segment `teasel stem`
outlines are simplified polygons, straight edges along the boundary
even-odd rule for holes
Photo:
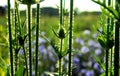
[[[17,9],[16,11],[17,7],[16,8],[17,5],[16,0],[15,0],[15,4],[14,9],[15,9],[14,14],[14,21],[15,25],[14,23],[15,27],[15,42],[17,39],[17,12],[16,14]],[[18,59],[16,51],[17,51],[18,45],[16,42],[15,53],[15,74],[17,70],[17,59]]]
[[[60,0],[60,24],[62,27],[63,23],[63,0]]]
[[[115,44],[114,57],[114,76],[119,76],[119,33],[120,19],[120,14],[119,17],[115,23]],[[115,5],[116,10],[119,14],[120,12],[120,1],[118,0],[116,0]]]
[[[10,58],[11,71],[11,76],[14,76],[14,72],[13,63],[13,57],[12,44],[12,37],[11,24],[11,17],[10,13],[11,15],[10,10],[11,5],[10,4],[10,0],[8,0],[8,24],[9,36],[9,46]]]
[[[63,39],[60,39],[60,43],[61,41],[60,46],[60,51],[59,64],[59,76],[62,76],[62,51]]]
[[[110,50],[109,45],[109,41],[110,35],[109,37],[110,27],[110,17],[107,16],[107,42],[106,55],[106,76],[108,76],[108,71],[109,73],[108,69],[109,71],[109,48]],[[111,1],[109,0],[108,1],[108,6],[112,5],[111,4]]]
[[[25,61],[26,71],[27,76],[28,76],[28,67],[27,58],[25,50],[25,47],[23,43],[22,49],[23,47],[24,57]]]
[[[29,4],[27,5],[28,11],[27,10],[28,14],[28,33],[29,45],[29,66],[30,76],[32,76],[32,59],[31,46],[31,25],[32,27],[31,20],[31,4]]]
[[[68,72],[68,76],[72,76],[72,56],[71,58],[72,54],[72,32],[73,22],[72,24],[73,20],[73,0],[70,0],[70,23],[69,30],[70,28],[69,39],[69,59]]]
[[[40,4],[37,4],[37,19],[36,24],[37,22],[36,31],[36,63],[35,68],[36,66],[35,71],[35,76],[37,76],[38,68],[38,43],[39,31],[39,26],[40,22],[39,18],[40,12]]]
[[[113,55],[112,51],[112,47],[111,49],[110,60],[110,76],[114,76],[112,74],[112,65],[113,67],[112,62],[112,55],[113,57],[112,53]]]
[[[107,21],[107,42],[106,55],[106,76],[108,76],[108,72],[109,66],[108,68],[109,64],[109,59],[108,61],[109,57],[109,48],[108,47],[109,43],[108,45],[109,37],[109,26],[110,18],[108,18]]]
[[[119,28],[120,22],[117,21],[115,25],[115,45],[114,58],[114,76],[119,76]],[[120,21],[120,20],[119,19],[119,21]]]
[[[114,75],[113,74],[113,48],[111,46],[110,53],[110,76]],[[112,32],[113,30],[113,28],[112,28],[114,25],[114,18],[112,18],[110,19],[112,27],[111,25],[112,30],[111,28]],[[112,4],[113,6],[113,2],[112,0]]]

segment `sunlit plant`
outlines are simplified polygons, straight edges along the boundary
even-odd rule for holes
[[[100,42],[102,46],[106,48],[106,67],[105,72],[106,70],[106,76],[108,76],[109,74],[108,67],[109,69],[108,65],[109,59],[108,61],[109,54],[109,50],[111,47],[112,49],[113,43],[115,48],[114,49],[114,64],[113,69],[114,67],[114,73],[110,72],[110,75],[120,76],[119,75],[119,67],[118,69],[119,65],[119,27],[120,23],[119,25],[120,18],[120,14],[119,16],[120,10],[119,12],[120,6],[120,2],[119,0],[113,1],[115,0],[106,0],[102,1],[98,0],[91,0],[105,8],[104,13],[108,13],[105,15],[108,15],[107,21],[107,25],[106,32],[102,32],[102,34],[105,34],[103,35],[107,37],[105,38],[106,37],[103,38],[102,36],[102,39],[99,39],[99,43]],[[111,50],[111,54],[110,57],[111,55],[110,65],[112,65],[112,56],[113,52]],[[116,33],[111,32],[112,30],[113,32],[113,27],[115,28],[114,32]],[[113,18],[110,18],[110,15],[111,13]],[[112,71],[112,68],[110,68],[110,71]],[[113,26],[111,30],[110,27],[112,26]],[[113,38],[112,36],[114,35],[115,37]],[[108,2],[108,4],[105,3]],[[114,19],[114,24],[113,22]],[[105,27],[104,25],[103,27]]]

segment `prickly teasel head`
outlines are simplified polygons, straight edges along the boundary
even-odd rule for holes
[[[45,0],[17,0],[22,4],[35,4],[43,1]]]
[[[60,26],[58,30],[58,36],[60,39],[64,39],[66,35],[66,31],[64,27],[62,26]]]

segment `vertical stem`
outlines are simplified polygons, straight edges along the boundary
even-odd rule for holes
[[[36,63],[35,68],[36,66],[35,71],[35,76],[37,76],[38,66],[38,43],[39,31],[39,22],[40,24],[39,17],[39,13],[40,9],[39,11],[40,7],[40,4],[37,4],[37,20],[36,33]]]
[[[119,32],[120,20],[120,16],[119,14],[119,19],[117,19],[117,21],[115,23],[115,44],[114,57],[114,76],[119,76]],[[120,1],[118,0],[116,0],[115,4],[116,2],[115,6],[118,13],[120,13]]]
[[[14,72],[13,63],[13,58],[12,45],[12,35],[11,26],[11,22],[10,9],[11,5],[10,7],[10,0],[8,0],[8,26],[9,30],[8,28],[9,32],[9,44],[10,54],[10,58],[11,70],[11,76],[14,76]]]
[[[110,21],[110,17],[108,17],[107,20],[107,43],[106,56],[106,76],[108,76],[108,71],[109,73],[108,69],[109,71],[109,48],[110,50],[109,45],[109,41],[110,37],[109,39],[110,35],[109,37],[110,29],[110,24],[111,26]],[[110,6],[111,5],[111,1],[109,0],[108,1],[107,5]]]
[[[62,68],[60,67],[62,67],[61,63],[62,61],[63,60],[59,59],[59,76],[62,76]]]
[[[22,48],[23,47],[24,56],[26,69],[27,76],[28,76],[28,65],[26,55],[25,48],[23,44]]]
[[[114,76],[119,76],[119,27],[120,23],[117,21],[115,25],[115,45],[114,58]]]
[[[73,75],[71,73],[71,58],[72,46],[72,29],[73,23],[72,25],[73,19],[73,0],[70,0],[70,27],[68,28],[70,28],[69,41],[69,52],[70,50],[69,55],[69,61],[68,70],[69,68],[68,72],[68,76],[69,76]]]
[[[60,25],[63,25],[63,0],[60,0]]]
[[[14,18],[15,22],[14,20],[15,29],[15,42],[17,39],[17,15],[16,11],[17,7],[16,8],[17,5],[16,0],[15,0],[15,4],[14,9],[15,7],[14,15],[15,13]],[[15,54],[15,74],[17,70],[17,55],[16,50],[17,52],[17,46],[18,46],[16,42]]]
[[[31,22],[31,4],[29,4],[27,5],[28,11],[28,31],[29,43],[29,64],[30,76],[32,76],[32,60],[31,47],[31,25],[32,27]]]
[[[108,59],[109,55],[109,49],[107,49],[106,52],[106,76],[108,76],[108,61],[109,57]]]
[[[60,43],[61,41],[60,46],[60,51],[59,64],[59,76],[62,76],[62,49],[63,39],[60,39]]]
[[[112,76],[112,49],[111,47],[111,52],[110,59],[111,57],[110,62],[110,76]]]

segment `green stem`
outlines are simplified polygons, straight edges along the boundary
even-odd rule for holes
[[[110,18],[108,16],[107,23],[107,43],[106,56],[106,76],[108,76],[108,72],[109,66],[108,68],[109,64],[109,31],[110,33],[109,29],[110,23]]]
[[[28,65],[27,60],[26,56],[27,58],[24,45],[21,47],[23,47],[24,57],[25,61],[26,71],[27,76],[28,76]]]
[[[62,76],[62,49],[63,39],[61,39],[60,42],[61,42],[60,45],[60,51],[59,64],[59,76]]]
[[[110,76],[112,76],[112,49],[111,47],[111,52],[110,59],[111,57],[110,62]]]
[[[31,25],[32,27],[31,22],[31,4],[29,4],[27,5],[28,11],[28,31],[29,43],[29,64],[30,76],[32,76],[32,60],[31,47]]]
[[[70,28],[69,41],[69,61],[68,70],[69,68],[68,72],[68,76],[69,76],[73,75],[71,73],[71,66],[72,68],[71,64],[72,60],[71,62],[72,58],[71,60],[72,47],[72,30],[73,22],[72,24],[73,20],[73,0],[70,0],[70,25],[69,30]]]
[[[63,25],[63,0],[60,0],[60,25]]]
[[[35,72],[35,76],[37,76],[38,66],[38,43],[39,31],[39,22],[40,24],[39,17],[40,5],[41,4],[37,4],[37,20],[36,33],[36,65]]]
[[[59,61],[59,76],[62,76],[62,71],[61,64],[62,60],[60,58]]]
[[[15,49],[15,74],[17,71],[17,65],[18,57],[16,51],[18,51],[18,49]]]
[[[109,36],[110,32],[110,24],[111,26],[110,21],[111,18],[109,16],[107,19],[107,43],[106,56],[106,76],[108,76],[108,71],[109,73],[108,69],[109,71],[109,49],[110,49],[109,47],[110,43],[109,45],[110,34]],[[110,6],[111,5],[111,1],[109,0],[108,1],[108,3],[106,5]]]
[[[114,57],[114,76],[119,76],[119,33],[120,19],[120,14],[119,17],[115,23],[115,44]],[[120,13],[120,8],[119,4],[120,6],[120,1],[118,0],[116,0],[115,4],[116,2],[116,6],[115,6],[118,13]]]
[[[109,49],[107,49],[106,52],[106,76],[108,76],[108,61],[109,57],[108,59],[109,55]]]
[[[15,10],[14,14],[15,14],[14,18],[15,22],[14,20],[15,25],[14,23],[15,27],[15,42],[17,39],[17,15],[16,10],[17,12],[16,8],[17,10],[16,6],[17,6],[16,0],[15,1],[15,7],[14,5]],[[16,43],[15,47],[16,45],[15,50],[15,74],[17,70],[17,53],[16,53],[18,46],[17,41]]]
[[[8,0],[8,26],[9,30],[8,28],[9,32],[9,44],[10,54],[10,58],[11,70],[11,76],[14,76],[14,72],[13,63],[13,57],[12,44],[12,35],[11,26],[11,22],[10,9],[11,5],[10,7],[10,0]]]
[[[114,76],[119,76],[119,29],[120,23],[117,21],[115,25],[115,45],[114,58]]]

